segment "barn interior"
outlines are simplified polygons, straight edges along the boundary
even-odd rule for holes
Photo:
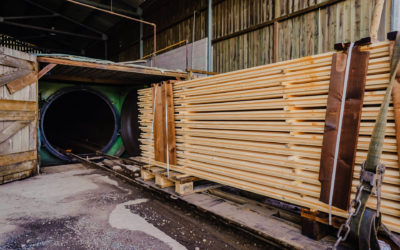
[[[368,249],[400,249],[400,241],[400,105],[400,0],[198,0],[2,0],[0,6],[0,199],[7,201],[0,205],[0,249],[72,248],[137,249]]]

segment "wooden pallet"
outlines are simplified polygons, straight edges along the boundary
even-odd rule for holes
[[[156,185],[161,188],[174,187],[176,193],[182,196],[187,195],[198,192],[206,191],[207,189],[214,188],[222,186],[218,184],[213,184],[202,186],[195,187],[195,182],[201,180],[200,178],[174,171],[167,172],[165,168],[154,166],[143,166],[140,171],[141,177],[144,181],[154,180]]]

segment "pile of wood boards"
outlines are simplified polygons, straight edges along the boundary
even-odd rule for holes
[[[319,201],[321,185],[318,179],[327,102],[333,52],[217,75],[210,77],[174,83],[173,90],[175,115],[177,162],[169,167],[174,170],[188,174],[320,211],[328,212],[328,205]],[[362,46],[361,50],[370,52],[355,164],[352,197],[359,182],[360,166],[366,157],[373,127],[389,81],[389,41]],[[390,106],[382,157],[382,161],[387,168],[382,189],[382,198],[381,211],[383,215],[383,222],[392,230],[400,233],[400,182],[393,108]],[[154,161],[153,126],[153,99],[152,88],[139,90],[142,161],[166,167],[166,164]],[[347,217],[347,211],[334,208],[333,213],[338,216]],[[376,200],[373,196],[367,205],[376,208]]]

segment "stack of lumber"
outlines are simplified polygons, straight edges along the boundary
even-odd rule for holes
[[[328,205],[319,201],[320,185],[318,178],[331,66],[333,52],[217,75],[210,77],[175,83],[173,90],[174,98],[176,134],[177,162],[171,169],[195,176],[324,212],[328,212]],[[370,51],[370,55],[355,166],[352,199],[359,181],[360,166],[366,157],[373,127],[389,81],[389,41],[361,47],[362,51]],[[400,182],[393,108],[390,106],[382,157],[382,161],[387,168],[382,189],[382,204],[383,222],[392,230],[400,233]],[[152,131],[153,109],[152,92],[150,88],[139,90],[139,96],[142,160],[150,164],[165,165],[154,161],[153,135]],[[333,207],[333,213],[338,216],[347,217],[347,212]],[[369,201],[368,206],[376,208],[376,200],[373,196]]]

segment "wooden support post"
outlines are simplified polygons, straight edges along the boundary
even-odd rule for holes
[[[42,78],[42,77],[54,68],[57,64],[51,63],[47,64],[43,69],[42,68],[38,74],[38,79]]]
[[[273,29],[274,27],[274,39],[273,44],[274,42],[273,49],[273,62],[278,62],[279,52],[279,24],[276,20],[274,23]]]
[[[378,31],[380,24],[382,13],[383,8],[384,6],[385,0],[377,0],[375,5],[374,7],[372,19],[370,29],[370,36],[372,41],[377,41],[378,39]]]
[[[273,28],[274,35],[272,36],[274,37],[273,44],[273,62],[278,62],[279,58],[279,23],[277,19],[280,15],[280,0],[275,0],[274,5],[274,18],[276,19],[273,24],[274,25]]]
[[[339,151],[336,170],[336,177],[334,185],[334,190],[332,202],[333,206],[343,209],[348,209],[350,198],[353,173],[361,115],[361,111],[363,103],[369,56],[369,52],[361,52],[359,46],[355,46],[352,52],[348,80],[347,92],[345,102],[340,140]],[[329,204],[329,197],[335,150],[336,143],[337,129],[339,122],[339,117],[341,101],[343,90],[343,61],[340,63],[342,72],[338,76],[341,80],[335,80],[335,75],[331,75],[330,89],[328,96],[328,101],[322,151],[321,158],[319,179],[321,182],[321,187],[320,200]],[[332,69],[333,74],[337,65],[333,64]],[[339,84],[339,89],[336,85]]]
[[[315,240],[319,240],[326,236],[328,233],[327,225],[325,225],[314,220],[312,220],[302,217],[302,234],[306,236]]]

